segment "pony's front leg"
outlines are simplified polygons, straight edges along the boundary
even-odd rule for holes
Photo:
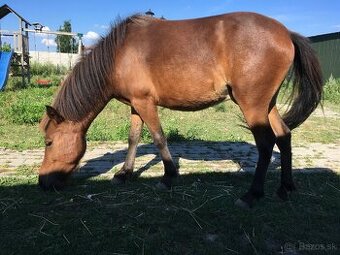
[[[123,166],[119,171],[115,173],[114,177],[112,180],[113,183],[118,184],[123,183],[130,178],[131,178],[133,172],[138,143],[139,143],[143,126],[143,121],[140,116],[132,106],[131,109],[131,124],[128,141],[128,149],[127,154],[124,165]]]
[[[166,139],[162,130],[159,118],[157,111],[157,107],[152,100],[145,99],[143,100],[133,101],[133,106],[146,124],[152,136],[154,143],[160,151],[160,155],[163,162],[164,168],[164,174],[160,182],[157,186],[159,188],[164,188],[168,189],[171,188],[172,182],[174,178],[178,176],[178,170],[174,163],[168,148]]]

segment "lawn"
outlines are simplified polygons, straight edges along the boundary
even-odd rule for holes
[[[234,206],[234,202],[247,188],[253,176],[246,174],[198,173],[181,176],[172,190],[167,192],[156,190],[154,187],[158,179],[149,178],[145,179],[141,178],[121,186],[114,186],[106,179],[95,177],[86,180],[78,178],[73,179],[72,185],[62,192],[43,192],[36,186],[37,178],[34,174],[35,169],[22,167],[15,177],[0,177],[0,237],[1,254],[190,254],[338,254],[340,247],[340,215],[340,178],[331,173],[313,174],[294,174],[299,191],[292,194],[288,202],[280,202],[274,194],[278,185],[279,175],[275,173],[268,174],[266,185],[266,196],[250,211],[244,211]]]

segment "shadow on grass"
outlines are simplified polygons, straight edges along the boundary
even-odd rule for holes
[[[279,182],[279,174],[273,172],[268,174],[266,184],[266,196],[250,211],[242,211],[234,206],[234,201],[247,190],[252,179],[252,174],[219,173],[193,174],[183,175],[179,178],[171,191],[163,192],[154,188],[159,178],[140,178],[121,186],[112,186],[109,180],[98,177],[92,178],[74,178],[72,185],[60,192],[43,192],[38,188],[36,176],[0,177],[0,245],[2,254],[227,254],[303,254],[309,252],[335,254],[339,251],[340,203],[340,180],[338,175],[329,172],[306,174],[297,173],[293,174],[299,191],[292,194],[288,202],[281,202],[274,195]]]
[[[207,141],[191,140],[186,142],[171,142],[169,145],[169,149],[177,166],[181,168],[179,161],[179,159],[198,161],[197,165],[199,165],[199,161],[203,162],[216,161],[217,163],[220,161],[231,160],[238,169],[230,169],[233,171],[239,170],[248,172],[249,171],[253,171],[257,160],[257,149],[255,145],[245,142],[215,142]],[[91,176],[89,177],[109,172],[111,169],[119,167],[124,161],[127,153],[126,149],[113,151],[87,161],[80,169],[80,175]],[[137,163],[141,159],[145,164],[140,168],[135,170],[134,175],[138,176],[145,171],[146,171],[161,162],[157,148],[152,144],[143,144],[138,147],[136,159]],[[280,154],[274,150],[273,157],[275,160],[270,169],[275,169],[279,166],[280,160]],[[142,158],[147,155],[150,160],[146,160]]]

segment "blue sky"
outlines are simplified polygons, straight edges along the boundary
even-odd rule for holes
[[[224,13],[236,11],[248,11],[257,12],[274,18],[278,20],[291,30],[298,32],[306,36],[321,34],[340,31],[340,0],[334,0],[324,1],[316,0],[225,0],[173,0],[169,1],[153,0],[126,0],[122,1],[106,0],[89,1],[81,0],[61,0],[57,1],[39,0],[30,0],[32,1],[20,0],[4,1],[0,0],[0,5],[7,4],[15,10],[30,22],[39,22],[45,25],[51,30],[56,30],[63,24],[64,20],[71,20],[73,31],[85,34],[85,44],[92,44],[99,35],[105,35],[110,24],[118,15],[124,17],[137,12],[144,12],[150,9],[158,16],[163,16],[168,19],[183,19],[214,15]],[[41,50],[50,39],[50,48],[53,49],[53,37],[35,37],[35,42],[33,42],[33,34],[31,37],[30,49],[35,46]],[[8,30],[17,28],[17,21],[13,15],[9,15],[0,21],[1,29],[6,29]]]

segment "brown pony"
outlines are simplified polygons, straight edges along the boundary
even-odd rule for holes
[[[237,201],[237,205],[244,207],[251,207],[254,201],[264,195],[264,182],[273,147],[276,142],[281,154],[281,184],[277,193],[283,199],[287,199],[287,192],[295,189],[292,178],[291,129],[295,128],[308,118],[320,102],[322,95],[322,80],[319,62],[307,39],[286,29],[283,25],[272,19],[255,13],[233,13],[217,16],[179,21],[170,21],[137,15],[116,22],[109,34],[100,40],[94,48],[77,63],[66,79],[54,102],[53,107],[47,106],[47,113],[41,124],[45,137],[46,146],[44,159],[39,172],[39,184],[43,189],[61,188],[67,178],[76,168],[86,149],[85,135],[91,123],[112,98],[116,99],[131,106],[131,127],[128,142],[128,151],[124,166],[113,177],[114,183],[123,183],[132,176],[137,147],[143,124],[146,124],[161,155],[165,171],[159,185],[170,189],[173,180],[179,173],[172,160],[157,112],[157,106],[178,110],[192,111],[202,109],[223,101],[228,96],[239,106],[251,131],[254,136],[259,156],[254,178],[249,191]],[[291,67],[294,75],[293,84],[292,104],[290,110],[281,118],[276,107],[276,98],[281,85]]]

